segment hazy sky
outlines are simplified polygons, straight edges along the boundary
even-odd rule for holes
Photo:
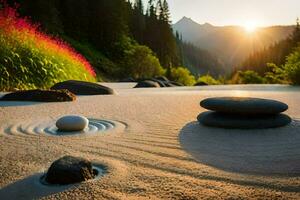
[[[296,18],[300,16],[300,0],[168,0],[170,7],[173,24],[184,16],[191,18],[197,22],[202,24],[206,22],[216,25],[242,25],[253,21],[261,26],[272,25],[278,25],[295,24]],[[143,0],[146,2],[149,0]]]

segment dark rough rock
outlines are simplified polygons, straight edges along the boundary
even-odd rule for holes
[[[225,97],[221,98],[209,98],[204,100],[199,104],[204,108],[210,110],[219,112],[236,114],[247,115],[258,115],[273,114],[277,114],[285,111],[288,109],[288,105],[284,103],[278,101],[265,99],[254,98],[234,97]]]
[[[114,90],[110,88],[94,83],[81,81],[71,80],[67,81],[66,81],[58,83],[51,87],[51,89],[55,90],[66,89],[77,95],[110,95],[115,94]]]
[[[250,116],[231,114],[220,113],[211,111],[209,111],[200,114],[197,119],[198,119],[199,123],[200,123],[206,126],[212,127],[238,129],[258,129],[273,128],[285,126],[291,123],[292,119],[288,116],[283,114],[273,115],[268,115]]]
[[[91,179],[92,179],[96,176],[95,175],[92,168],[92,163],[82,158],[79,158],[71,156],[65,156],[61,158],[52,163],[46,175],[45,180],[47,183],[51,184],[55,184],[64,185],[77,183]]]
[[[156,82],[148,80],[144,80],[146,81],[142,81],[138,82],[138,84],[133,88],[158,88],[161,86]]]
[[[25,91],[19,91],[7,94],[0,98],[0,101],[27,101],[46,102],[59,102],[74,101],[76,100],[76,96],[74,94],[67,90],[27,90]]]
[[[208,86],[208,84],[204,82],[200,81],[201,82],[197,82],[194,86]]]
[[[169,79],[164,76],[157,76],[159,77],[155,77],[155,79],[162,81],[169,82]]]

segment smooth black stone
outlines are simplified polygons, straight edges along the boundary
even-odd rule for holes
[[[44,102],[59,102],[74,101],[76,100],[76,96],[74,94],[67,90],[25,90],[23,91],[19,91],[7,94],[0,98],[0,101],[25,101]]]
[[[158,88],[161,86],[156,82],[148,80],[144,80],[146,81],[141,81],[137,83],[137,85],[133,88]]]
[[[66,81],[58,83],[51,87],[52,90],[57,90],[66,89],[77,95],[110,95],[115,94],[114,90],[110,88],[94,83],[81,81],[73,80],[68,80],[70,81]]]
[[[92,179],[95,177],[92,167],[92,163],[82,158],[79,158],[71,156],[65,156],[61,158],[52,163],[46,175],[45,179],[47,183],[51,184],[55,184],[64,185],[77,183]]]
[[[278,101],[266,99],[253,98],[237,97],[223,97],[219,98],[209,98],[202,101],[201,101],[200,105],[204,108],[214,111],[226,113],[239,114],[247,115],[270,114],[277,114],[285,111],[288,109],[288,105],[284,103]]]
[[[208,86],[208,84],[204,82],[200,81],[201,82],[197,82],[194,86]]]
[[[213,127],[223,128],[240,129],[258,129],[273,128],[285,126],[291,123],[292,119],[288,116],[284,114],[270,115],[249,116],[232,114],[218,113],[219,112],[207,111],[209,112],[204,112],[199,115],[197,119],[198,119],[199,123],[206,126]]]

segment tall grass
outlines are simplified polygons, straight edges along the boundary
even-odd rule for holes
[[[17,13],[15,9],[2,2],[2,8],[0,11],[0,90],[5,91],[16,89],[49,88],[54,84],[61,81],[72,79],[90,81],[95,81],[96,74],[88,61],[81,55],[74,50],[71,46],[59,39],[46,35],[39,30],[38,25],[33,24],[26,18],[21,18]]]

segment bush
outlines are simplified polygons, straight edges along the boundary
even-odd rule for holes
[[[280,67],[275,64],[271,63],[268,63],[267,66],[270,70],[270,71],[265,73],[265,78],[267,83],[274,84],[284,84],[288,83],[287,76],[287,75],[283,67]]]
[[[172,68],[170,72],[170,79],[183,84],[187,86],[192,86],[196,83],[195,78],[187,68],[182,67],[178,67],[176,68]]]
[[[160,64],[159,60],[154,54],[151,49],[146,46],[140,45],[130,39],[131,38],[124,37],[124,40],[116,44],[116,50],[114,54],[118,53],[114,57],[120,60],[119,67],[120,65],[120,77],[124,78],[131,77],[135,79],[151,78],[157,76],[164,75],[165,71]]]
[[[283,67],[284,72],[292,84],[296,85],[300,85],[300,45],[296,50],[287,57],[285,65]]]
[[[208,85],[217,85],[221,83],[219,81],[215,79],[211,76],[208,74],[207,75],[201,76],[198,78],[197,83],[204,83]]]
[[[266,80],[262,77],[256,72],[254,71],[249,70],[245,71],[238,71],[234,76],[232,80],[233,83],[238,84],[261,84],[266,83]]]
[[[70,79],[89,81],[95,81],[95,72],[87,60],[64,42],[56,38],[52,38],[40,32],[37,26],[32,24],[26,19],[19,17],[14,9],[5,5],[0,11],[0,90],[24,89],[41,88],[48,88],[58,82]]]

